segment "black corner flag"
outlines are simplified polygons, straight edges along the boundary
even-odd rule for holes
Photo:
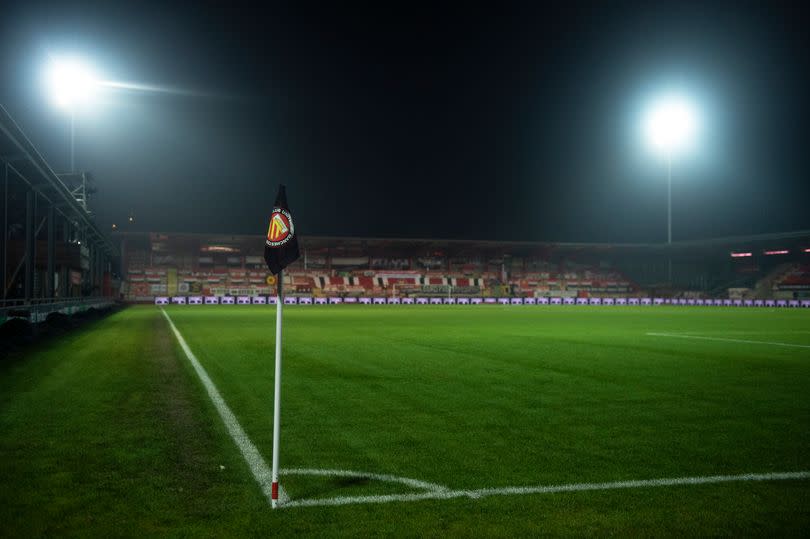
[[[279,276],[277,280],[276,313],[275,366],[274,386],[273,441],[271,499],[271,506],[275,509],[279,503],[279,468],[281,385],[282,339],[283,280],[281,273],[283,269],[300,257],[298,239],[295,234],[294,224],[287,201],[285,185],[280,186],[270,218],[265,244],[264,257],[270,271],[274,274]]]
[[[298,241],[295,231],[293,221],[287,201],[285,185],[281,184],[279,189],[270,218],[265,244],[264,257],[269,269],[273,274],[277,274],[300,256]]]

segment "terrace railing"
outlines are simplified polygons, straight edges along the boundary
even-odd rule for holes
[[[83,298],[39,298],[26,303],[22,300],[6,300],[0,302],[0,324],[11,318],[24,318],[33,323],[43,322],[49,314],[56,312],[69,315],[92,308],[103,308],[116,304],[113,299],[106,297],[85,297]]]

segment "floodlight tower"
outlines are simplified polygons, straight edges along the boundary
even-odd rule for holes
[[[647,141],[653,150],[666,157],[667,165],[668,200],[667,221],[667,245],[672,243],[672,206],[671,202],[672,186],[672,160],[674,154],[686,151],[694,140],[697,130],[697,114],[693,105],[685,97],[678,95],[667,95],[654,102],[647,112],[644,122],[644,129]],[[670,284],[672,280],[671,258],[669,260],[668,277]]]
[[[75,58],[65,59],[52,58],[48,64],[45,76],[45,80],[52,102],[59,108],[66,110],[70,113],[70,172],[75,174],[75,118],[77,109],[90,104],[98,88],[98,80],[94,75],[92,70],[83,62]]]

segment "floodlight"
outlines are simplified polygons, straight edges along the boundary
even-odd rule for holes
[[[685,150],[693,141],[698,131],[698,114],[693,104],[687,99],[680,95],[668,95],[653,103],[647,112],[644,122],[644,132],[648,142],[653,149],[670,157],[675,153]]]
[[[90,103],[98,88],[97,79],[89,66],[78,59],[71,58],[67,59],[52,59],[48,66],[45,79],[52,101],[59,107],[71,109]]]
[[[699,118],[696,108],[691,101],[684,96],[676,93],[672,93],[664,95],[651,103],[644,116],[643,123],[643,132],[648,143],[652,149],[665,156],[667,161],[667,243],[672,244],[672,162],[674,154],[681,153],[688,149],[696,137],[699,127]],[[668,281],[672,283],[672,262],[670,257],[668,263]]]

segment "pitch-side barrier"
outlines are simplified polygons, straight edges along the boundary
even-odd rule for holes
[[[681,306],[729,307],[810,308],[810,300],[769,300],[711,299],[679,299],[639,297],[625,298],[575,298],[571,297],[509,298],[489,298],[471,297],[467,298],[439,297],[434,296],[394,298],[388,297],[334,297],[284,296],[284,305],[333,305],[337,304],[394,305],[420,304],[429,305],[573,305],[628,306],[657,306],[662,305]],[[165,297],[161,296],[154,299],[155,305],[213,305],[224,304],[247,305],[275,305],[279,299],[275,296],[179,296]]]
[[[49,314],[57,312],[67,315],[72,315],[92,308],[101,309],[114,305],[115,301],[110,298],[102,297],[88,297],[84,298],[56,298],[40,299],[30,303],[8,301],[0,306],[0,325],[10,318],[22,318],[34,323],[44,322]]]

